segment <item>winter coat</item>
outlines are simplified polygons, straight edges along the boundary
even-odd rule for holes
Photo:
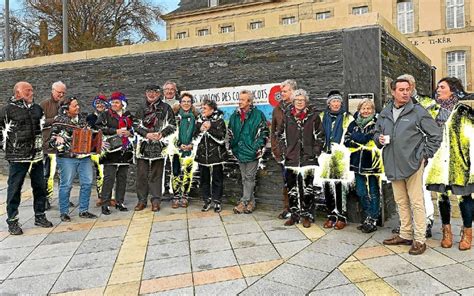
[[[41,129],[44,118],[43,110],[38,104],[34,103],[29,106],[26,105],[23,100],[18,100],[12,97],[7,104],[0,111],[0,126],[2,141],[2,148],[5,152],[5,159],[8,161],[34,161],[42,159],[43,155],[42,148],[43,143]]]
[[[185,128],[186,124],[187,123],[183,121],[182,114],[181,116],[180,111],[181,109],[179,104],[172,108],[175,115],[175,119],[177,128],[173,141],[174,148],[175,148],[172,154],[179,154],[180,157],[193,157],[195,156],[191,153],[196,150],[195,149],[188,151],[181,150],[180,147],[183,143],[180,140],[179,133]],[[197,120],[198,114],[196,111],[194,106],[193,105],[189,112],[191,112],[194,117],[195,122]],[[186,131],[188,132],[192,135],[194,135],[196,127],[195,124],[193,128],[194,129]],[[191,120],[191,118],[186,118],[183,120]],[[191,143],[186,143],[189,144],[193,144],[191,138]]]
[[[266,119],[263,112],[252,106],[248,112],[245,115],[244,121],[241,121],[241,110],[237,109],[231,116],[229,120],[230,146],[235,157],[242,163],[248,163],[256,160],[262,156],[262,150],[266,145],[269,133]]]
[[[391,102],[382,110],[376,124],[376,130],[374,136],[374,141],[379,148],[383,148],[383,161],[386,175],[388,180],[402,180],[406,179],[415,173],[420,167],[423,160],[432,157],[438,149],[442,140],[442,135],[441,130],[431,115],[419,104],[415,104],[410,100],[405,106],[398,118],[394,123],[392,108],[393,110],[393,102]],[[379,144],[379,135],[390,135],[390,143],[386,145]]]
[[[227,159],[227,151],[225,145],[226,129],[223,112],[219,110],[215,110],[209,117],[204,117],[201,113],[197,118],[194,136],[194,140],[197,144],[197,148],[195,160],[199,164],[207,166],[224,163]],[[199,131],[204,121],[210,121],[211,125],[208,131],[204,132]]]
[[[429,190],[444,192],[450,185],[453,194],[460,195],[470,194],[474,192],[474,139],[473,135],[474,131],[474,110],[470,107],[462,103],[458,103],[453,110],[447,121],[442,127],[443,135],[443,140],[440,148],[429,163],[427,169],[428,173],[427,178],[425,183]]]
[[[45,121],[42,133],[43,135],[43,152],[46,154],[54,154],[55,152],[53,148],[49,145],[49,141],[51,134],[51,127],[53,123],[55,118],[58,114],[60,106],[60,102],[54,100],[51,95],[51,97],[39,103],[43,110],[45,118]]]
[[[350,160],[350,170],[360,174],[379,174],[383,172],[383,166],[382,162],[381,151],[377,148],[373,139],[375,131],[376,117],[365,125],[364,127],[359,126],[356,121],[360,117],[359,113],[354,114],[354,120],[350,123],[344,138],[344,144],[351,151]]]
[[[175,118],[172,110],[170,106],[162,101],[161,97],[160,99],[150,105],[146,100],[139,108],[135,116],[134,129],[138,135],[138,140],[135,152],[136,157],[140,159],[150,159],[148,160],[162,159],[167,157],[167,152],[166,148],[170,139],[168,137],[173,134],[176,129]],[[158,141],[153,141],[146,139],[146,134],[155,132],[160,132],[162,135],[162,139]]]
[[[65,114],[61,114],[56,117],[52,125],[51,132],[51,136],[49,140],[49,145],[53,148],[56,153],[58,157],[71,158],[80,158],[89,155],[85,154],[78,154],[71,152],[72,141],[74,128],[90,128],[86,120],[86,114],[82,113],[78,115],[78,119],[77,123],[73,122],[72,118],[71,118]],[[64,144],[57,144],[55,137],[60,135],[64,140]]]
[[[350,123],[353,119],[353,116],[348,112],[343,112],[342,127],[341,125],[342,131],[342,136],[340,141],[336,142],[331,140],[331,142],[330,142],[325,139],[324,150],[326,152],[331,152],[331,144],[334,143],[338,144],[342,144],[344,140],[344,135]],[[325,110],[325,111],[320,113],[321,123],[323,124],[325,118],[325,117],[331,115],[328,115],[329,111],[329,109]],[[327,129],[323,126],[326,139],[331,133],[331,129]],[[332,130],[334,127],[334,123],[331,128]]]
[[[285,113],[285,117],[279,134],[280,144],[280,149],[285,166],[292,167],[317,166],[319,165],[318,158],[322,152],[324,140],[324,133],[319,114],[315,111],[307,107],[306,115],[303,119],[297,118],[292,114],[291,109],[288,109]]]
[[[127,130],[131,132],[132,136],[128,137],[128,141],[117,135],[117,129],[119,129],[119,115],[114,111],[110,109],[101,113],[100,113],[97,120],[94,125],[99,129],[102,130],[103,136],[103,141],[113,143],[100,157],[100,163],[105,164],[128,164],[132,163],[133,157],[133,146],[132,142],[133,132],[133,125],[132,127],[133,117],[129,111],[125,111],[122,116],[127,119],[127,122],[123,122],[123,124],[127,124]]]
[[[291,104],[280,101],[280,103],[273,109],[272,116],[271,128],[270,132],[271,148],[272,154],[274,158],[277,162],[282,162],[280,147],[280,141],[278,137],[278,134],[282,129],[285,117],[285,113]]]

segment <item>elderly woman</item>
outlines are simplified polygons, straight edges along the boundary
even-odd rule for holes
[[[339,230],[344,228],[347,222],[346,213],[346,200],[348,189],[348,181],[347,179],[348,167],[346,163],[346,157],[347,149],[341,145],[343,142],[345,133],[349,124],[353,118],[344,108],[342,95],[338,90],[329,91],[327,102],[327,109],[321,115],[325,136],[325,143],[324,152],[331,154],[326,160],[323,166],[321,177],[324,179],[323,186],[326,205],[328,212],[328,217],[323,226],[325,228],[333,228]]]
[[[354,116],[354,120],[349,125],[344,140],[345,146],[349,148],[351,152],[350,159],[350,170],[355,172],[355,178],[356,192],[363,210],[365,218],[363,224],[357,228],[366,234],[377,230],[376,224],[380,214],[380,176],[383,171],[381,152],[375,145],[373,138],[375,133],[375,124],[376,120],[375,107],[374,103],[371,99],[365,98],[360,101],[358,105],[357,111]]]
[[[127,103],[127,98],[122,92],[114,92],[109,99],[110,105],[110,109],[100,114],[95,125],[104,133],[106,145],[106,153],[101,157],[100,161],[104,166],[104,182],[102,190],[102,213],[109,216],[110,212],[109,207],[111,204],[112,191],[115,183],[115,207],[120,211],[125,211],[129,210],[123,205],[126,190],[128,169],[133,157],[133,147],[130,138],[133,132],[133,119],[131,113],[126,111]]]
[[[226,159],[227,151],[225,147],[226,128],[223,116],[223,112],[217,109],[217,105],[215,101],[204,99],[201,104],[201,113],[198,117],[196,124],[195,132],[194,136],[197,143],[197,150],[195,160],[199,165],[200,175],[200,182],[204,203],[202,211],[208,211],[211,207],[212,201],[214,204],[214,212],[221,212],[221,203],[223,191],[223,165]]]
[[[192,95],[188,93],[183,93],[179,99],[179,107],[174,107],[174,112],[176,116],[176,122],[178,129],[178,135],[176,139],[175,145],[177,149],[177,153],[173,155],[172,172],[172,185],[174,196],[172,203],[172,208],[187,207],[188,205],[188,196],[191,186],[193,177],[194,163],[193,145],[192,140],[196,124],[196,118],[197,114],[194,113],[193,106],[194,100]]]
[[[440,107],[435,119],[438,124],[443,127],[443,140],[440,148],[427,166],[428,174],[425,184],[428,190],[437,192],[439,209],[442,222],[443,237],[441,243],[442,248],[451,248],[453,243],[453,236],[450,223],[451,209],[449,197],[452,193],[458,197],[463,225],[459,250],[467,250],[471,248],[472,240],[472,225],[474,206],[472,195],[474,191],[474,169],[472,155],[474,155],[474,141],[472,135],[474,131],[474,113],[472,108],[460,101],[466,94],[460,80],[453,77],[445,77],[438,82],[435,98]]]
[[[279,133],[280,145],[285,168],[289,199],[290,218],[283,224],[287,227],[299,222],[302,217],[302,225],[306,228],[310,227],[313,217],[314,203],[313,184],[315,167],[319,165],[318,158],[322,151],[324,140],[324,133],[319,115],[317,112],[308,107],[309,100],[306,90],[299,89],[293,92],[292,98],[293,104],[292,108],[286,111],[283,125]]]

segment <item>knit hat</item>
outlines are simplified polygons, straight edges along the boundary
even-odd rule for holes
[[[117,91],[118,92],[113,92],[108,101],[109,101],[109,103],[114,100],[120,100],[122,104],[124,110],[127,106],[128,100],[125,95],[121,92]]]
[[[97,104],[100,103],[106,106],[106,108],[109,108],[110,106],[109,102],[107,101],[107,97],[104,95],[99,95],[95,97],[92,102],[92,106],[94,109],[94,111],[97,107]]]
[[[327,104],[329,105],[332,100],[337,100],[341,101],[341,104],[343,101],[342,94],[337,90],[331,90],[328,94]]]
[[[153,91],[160,92],[161,90],[160,86],[156,85],[147,85],[145,89],[145,91]]]

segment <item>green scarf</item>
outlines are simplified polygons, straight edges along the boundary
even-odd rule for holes
[[[181,118],[179,128],[179,137],[178,139],[180,144],[188,145],[191,143],[193,134],[195,127],[195,118],[194,114],[190,111],[186,112],[180,108],[179,113],[179,114]],[[191,155],[191,151],[182,151],[182,156],[187,156]]]
[[[363,128],[370,122],[374,119],[375,115],[376,114],[373,114],[365,118],[363,117],[359,114],[359,115],[356,120],[356,124],[360,127]]]

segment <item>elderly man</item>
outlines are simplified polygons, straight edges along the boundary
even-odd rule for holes
[[[163,101],[172,107],[174,107],[177,103],[179,106],[179,94],[177,94],[177,86],[175,82],[171,81],[166,81],[163,86],[163,91],[164,99]]]
[[[272,115],[271,132],[270,136],[272,153],[275,160],[280,163],[283,161],[282,156],[279,145],[277,134],[282,127],[284,122],[285,113],[289,108],[291,104],[291,97],[294,91],[297,87],[297,84],[295,80],[286,80],[280,84],[280,89],[281,99],[278,105],[274,109]],[[281,219],[290,218],[288,191],[286,181],[286,175],[285,168],[282,164],[282,173],[284,184],[282,191],[283,197],[283,211],[277,216]]]
[[[393,101],[388,104],[382,111],[377,122],[374,140],[377,146],[383,149],[383,158],[386,176],[392,183],[394,197],[398,207],[401,225],[400,234],[382,242],[387,245],[412,245],[408,254],[415,255],[422,254],[426,249],[425,239],[426,225],[425,207],[423,197],[423,174],[425,160],[432,157],[439,147],[442,139],[441,130],[429,113],[421,106],[412,102],[411,97],[411,90],[409,81],[402,79],[397,79],[391,83]]]
[[[33,102],[33,89],[30,83],[24,82],[18,82],[14,87],[14,95],[10,100],[7,105],[0,110],[0,127],[2,139],[2,148],[5,152],[5,158],[9,163],[9,173],[7,195],[7,223],[10,234],[15,235],[21,235],[23,232],[18,222],[19,207],[21,200],[21,190],[27,173],[29,172],[31,181],[31,185],[33,192],[33,204],[35,216],[35,225],[48,228],[54,225],[46,219],[45,212],[45,205],[46,193],[43,178],[43,172],[41,128],[41,121],[43,117],[43,110],[39,105]]]
[[[51,127],[55,117],[58,115],[59,106],[65,97],[66,91],[66,85],[60,81],[56,81],[52,86],[51,97],[41,102],[40,105],[44,111],[45,121],[43,132],[43,142],[44,164],[44,179],[47,192],[46,206],[46,210],[50,209],[52,205],[50,205],[54,187],[54,177],[56,170],[56,155],[54,149],[49,145],[49,141],[51,133]]]
[[[255,208],[254,189],[257,169],[259,160],[263,154],[263,150],[266,144],[268,136],[268,129],[266,119],[262,111],[258,110],[253,104],[254,97],[252,92],[247,90],[242,90],[239,95],[239,107],[231,116],[229,120],[230,139],[230,146],[234,155],[238,160],[242,178],[243,188],[243,195],[238,204],[234,209],[234,213],[238,214],[245,213],[252,213]]]

